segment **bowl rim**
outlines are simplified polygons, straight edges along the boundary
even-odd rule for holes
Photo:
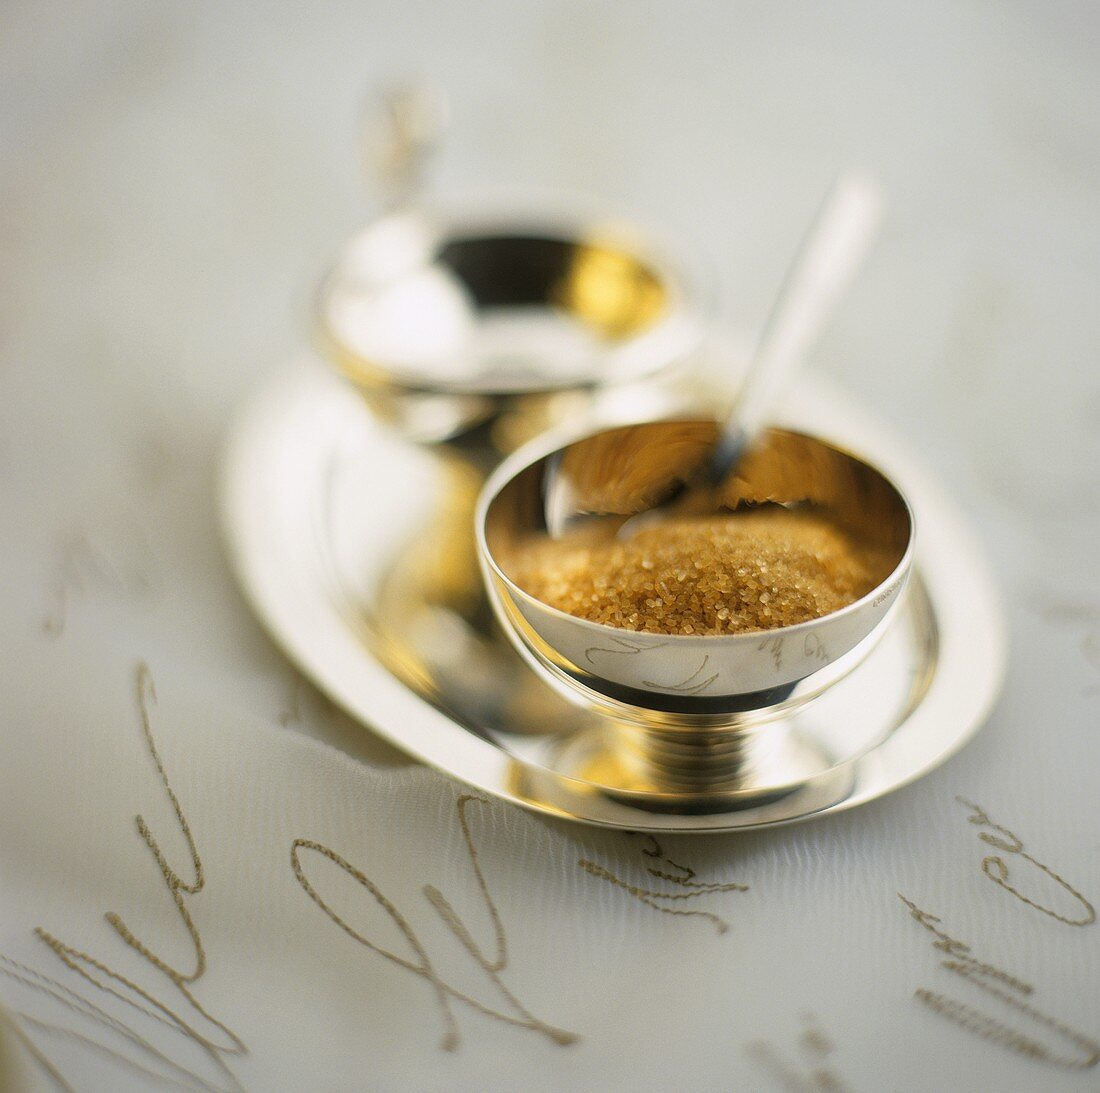
[[[872,462],[845,446],[801,430],[770,425],[765,431],[800,437],[819,443],[873,471],[892,489],[900,501],[908,521],[908,539],[901,557],[888,575],[863,596],[835,611],[801,623],[734,634],[667,634],[649,631],[635,631],[581,618],[546,604],[521,588],[505,573],[493,556],[487,542],[486,527],[489,510],[504,488],[525,468],[555,454],[570,444],[601,432],[632,425],[642,425],[664,420],[707,421],[706,416],[685,412],[658,419],[616,422],[580,432],[568,440],[559,429],[552,438],[547,434],[518,449],[495,469],[483,486],[475,510],[475,536],[478,555],[485,577],[499,579],[513,596],[553,618],[576,625],[604,638],[638,639],[663,644],[671,641],[680,644],[719,642],[724,645],[758,643],[774,637],[806,633],[875,605],[876,600],[892,601],[904,585],[912,569],[915,556],[917,532],[915,515],[907,497],[894,480]]]
[[[703,254],[672,242],[667,232],[639,221],[603,211],[594,202],[581,200],[495,205],[481,201],[458,201],[387,213],[369,223],[344,243],[313,290],[311,306],[313,340],[321,355],[354,383],[411,394],[498,397],[589,389],[635,381],[655,375],[683,359],[700,345],[715,311],[716,281],[711,262]],[[669,307],[653,324],[617,343],[611,343],[592,356],[596,364],[581,377],[564,378],[556,382],[549,378],[502,386],[461,380],[434,379],[413,372],[408,365],[369,358],[342,341],[325,317],[325,304],[343,269],[348,254],[363,237],[385,225],[402,221],[423,226],[436,247],[450,240],[519,236],[574,242],[587,237],[618,249],[652,271],[669,293]]]

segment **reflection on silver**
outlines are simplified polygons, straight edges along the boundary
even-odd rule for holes
[[[747,773],[741,782],[687,790],[648,780],[646,754],[628,726],[574,706],[531,672],[492,625],[476,570],[469,522],[477,478],[423,450],[412,448],[373,424],[354,391],[316,365],[279,376],[253,403],[234,433],[224,472],[224,515],[232,557],[243,587],[261,618],[297,665],[348,712],[414,756],[486,792],[544,812],[598,824],[643,830],[714,831],[781,823],[852,806],[902,785],[944,760],[977,729],[999,687],[1004,660],[1004,631],[987,568],[955,512],[912,461],[876,446],[876,454],[906,491],[922,531],[916,571],[886,633],[866,660],[815,702],[729,744],[729,761]],[[692,778],[690,750],[664,757],[665,770],[686,762],[685,780]],[[830,427],[823,410],[814,420],[819,431]]]

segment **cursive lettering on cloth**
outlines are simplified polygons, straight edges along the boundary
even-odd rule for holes
[[[138,834],[149,850],[172,899],[194,953],[193,967],[183,972],[169,964],[131,931],[117,911],[104,916],[123,943],[169,982],[186,1005],[170,1004],[97,958],[66,943],[39,925],[33,932],[66,968],[103,994],[197,1046],[211,1062],[221,1082],[215,1085],[156,1046],[135,1028],[79,992],[25,964],[0,955],[0,975],[49,998],[97,1026],[98,1032],[107,1032],[127,1042],[136,1054],[116,1049],[97,1037],[19,1012],[13,1018],[21,1027],[20,1040],[34,1044],[30,1054],[56,1082],[68,1088],[58,1069],[26,1029],[33,1028],[46,1036],[61,1036],[142,1075],[190,1089],[234,1091],[243,1089],[224,1057],[245,1055],[247,1050],[241,1039],[202,1005],[191,988],[205,972],[207,959],[201,935],[185,898],[199,894],[205,886],[203,864],[186,815],[168,777],[153,734],[149,707],[157,700],[153,679],[147,664],[138,663],[135,673],[135,695],[142,735],[189,851],[192,879],[185,881],[169,862],[152,830],[140,813],[135,819]]]
[[[481,798],[464,793],[456,802],[457,816],[475,881],[493,927],[494,943],[492,956],[486,955],[455,908],[437,888],[426,884],[422,893],[453,936],[484,973],[506,1005],[502,1008],[484,1003],[445,980],[436,970],[426,947],[403,914],[367,874],[332,849],[312,839],[296,838],[291,845],[291,865],[297,882],[316,905],[351,938],[370,951],[430,984],[443,1022],[442,1049],[456,1051],[460,1043],[459,1028],[451,1003],[458,1002],[489,1018],[543,1035],[558,1046],[576,1042],[577,1035],[549,1024],[533,1015],[501,978],[508,965],[507,934],[484,875],[467,815],[471,804],[488,804]],[[343,871],[371,896],[403,935],[411,951],[411,958],[383,948],[360,932],[330,906],[306,872],[304,861],[311,855],[323,857]]]
[[[968,945],[948,935],[939,918],[921,909],[913,900],[897,893],[913,919],[934,936],[933,948],[947,956],[940,965],[970,983],[1010,1011],[1011,1019],[1030,1029],[1026,1032],[1005,1020],[991,1016],[968,1004],[924,988],[918,989],[914,995],[922,1004],[971,1033],[1035,1061],[1062,1069],[1081,1070],[1093,1067],[1100,1061],[1100,1043],[1021,1000],[1031,996],[1034,988],[1011,973],[976,958]],[[1048,1037],[1068,1043],[1075,1049],[1072,1054],[1051,1045]]]

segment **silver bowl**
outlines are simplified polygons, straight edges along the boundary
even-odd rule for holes
[[[877,548],[889,562],[888,571],[874,589],[847,607],[808,622],[769,630],[721,636],[671,635],[631,631],[578,618],[540,602],[510,576],[527,540],[545,530],[543,485],[548,465],[561,468],[565,450],[612,435],[610,431],[566,441],[559,437],[538,441],[512,454],[489,478],[480,496],[475,521],[479,558],[490,599],[513,644],[543,676],[573,699],[621,721],[649,728],[697,729],[757,725],[813,697],[858,665],[882,634],[907,582],[914,554],[914,522],[908,502],[886,476],[859,457],[816,437],[772,428],[768,430],[731,487],[730,507],[745,499],[811,507],[843,528],[859,543]],[[671,471],[687,477],[718,434],[714,421],[676,419],[628,426],[638,450],[675,452],[684,465]],[[666,460],[655,472],[666,477],[671,473]],[[581,460],[585,467],[599,466],[599,460]]]
[[[320,350],[356,385],[376,414],[413,440],[436,444],[475,429],[490,429],[502,417],[523,412],[533,421],[524,434],[495,439],[497,450],[509,450],[585,400],[569,403],[569,396],[587,396],[597,389],[646,379],[684,358],[700,341],[707,310],[706,276],[690,262],[655,244],[646,232],[578,212],[504,215],[462,211],[438,212],[419,210],[391,213],[371,225],[349,243],[321,285],[314,310]]]

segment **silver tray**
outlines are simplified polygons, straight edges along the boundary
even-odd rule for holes
[[[888,632],[864,663],[819,699],[774,726],[786,750],[781,781],[757,777],[750,792],[687,800],[635,782],[617,761],[607,720],[572,706],[533,674],[497,631],[481,590],[469,520],[479,481],[472,468],[438,450],[415,448],[375,423],[354,391],[318,363],[304,362],[275,377],[248,405],[232,435],[223,470],[223,513],[229,548],[241,585],[261,620],[292,661],[351,716],[409,754],[476,788],[538,811],[598,825],[651,831],[724,831],[786,823],[853,807],[911,782],[947,759],[980,727],[999,689],[1006,659],[1005,630],[997,595],[984,557],[951,503],[895,440],[821,383],[806,383],[782,423],[809,429],[867,454],[905,489],[916,514],[918,545],[916,573]]]

